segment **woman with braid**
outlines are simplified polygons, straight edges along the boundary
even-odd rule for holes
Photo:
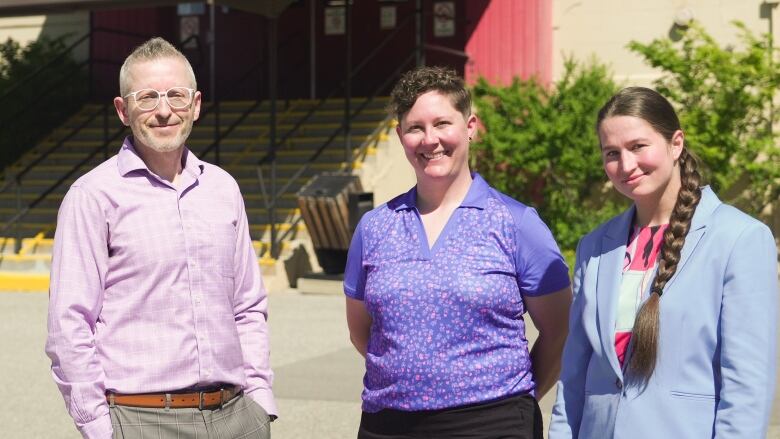
[[[650,89],[634,87],[624,89],[609,100],[599,112],[597,126],[605,172],[617,191],[634,201],[632,207],[585,236],[578,245],[573,287],[575,296],[549,435],[549,439],[572,438],[765,438],[774,393],[776,348],[775,343],[778,286],[776,245],[770,230],[763,224],[719,200],[708,186],[702,187],[695,157],[686,149],[685,138],[673,108],[665,98]]]

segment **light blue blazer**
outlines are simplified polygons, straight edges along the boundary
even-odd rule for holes
[[[644,389],[625,380],[614,348],[618,295],[626,246],[634,212],[634,207],[605,223],[582,239],[578,245],[573,285],[575,297],[570,316],[570,331],[563,354],[563,363],[548,438],[632,438],[745,438],[756,439],[765,437],[775,387],[777,302],[778,296],[777,258],[775,242],[770,231],[765,225],[719,200],[709,187],[705,187],[683,247],[677,271],[667,284],[660,302],[660,326],[658,359],[654,373]]]

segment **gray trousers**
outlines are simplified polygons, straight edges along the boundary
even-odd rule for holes
[[[167,439],[171,438],[186,439],[270,439],[269,415],[259,404],[241,394],[219,408],[211,410],[200,410],[196,408],[167,409],[130,407],[117,405],[109,407],[114,439]]]

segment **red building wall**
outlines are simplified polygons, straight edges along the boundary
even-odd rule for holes
[[[510,84],[513,77],[518,76],[525,79],[534,76],[547,85],[552,79],[552,0],[475,0],[466,2],[466,14],[469,18],[466,32],[469,36],[464,49],[471,56],[465,70],[466,81],[473,84],[481,75],[493,83]]]
[[[545,82],[551,79],[551,0],[451,0],[454,10],[454,35],[436,36],[434,30],[434,7],[439,0],[423,0],[426,65],[451,65],[472,84],[481,75],[494,82],[509,83],[514,76],[529,77],[535,75]],[[301,0],[288,7],[277,20],[278,64],[278,81],[277,93],[280,98],[309,98],[311,67],[309,52],[311,43],[310,8],[313,3],[316,7],[315,32],[316,61],[315,68],[317,98],[327,94],[345,80],[346,39],[345,35],[326,35],[324,31],[325,2],[318,0]],[[383,82],[397,70],[402,72],[414,67],[414,59],[405,62],[414,51],[416,42],[415,0],[392,3],[363,0],[352,3],[352,65],[355,70],[386,37],[394,35],[377,56],[365,65],[353,81],[352,94],[356,96],[374,94]],[[216,20],[216,87],[219,98],[254,100],[268,98],[268,30],[271,22],[265,17],[235,9],[218,9]],[[133,48],[150,36],[160,36],[178,44],[180,19],[175,7],[163,7],[98,10],[92,13],[93,38],[91,42],[93,95],[98,102],[115,96],[118,90],[118,71],[122,61]],[[208,10],[200,17],[199,48],[182,49],[194,68],[200,88],[210,100],[210,66],[208,41],[209,17]],[[380,7],[389,5],[396,6],[397,29],[380,29]],[[379,93],[388,94],[394,78]]]
[[[176,7],[161,7],[159,8],[138,8],[123,10],[109,10],[93,12],[91,16],[92,35],[90,41],[91,73],[91,86],[94,99],[101,101],[119,94],[118,76],[119,68],[130,51],[151,36],[160,36],[172,41],[176,34],[176,29],[167,24],[175,21]]]

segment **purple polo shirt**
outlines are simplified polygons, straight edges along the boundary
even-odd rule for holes
[[[430,248],[416,205],[415,188],[366,214],[355,232],[350,248],[345,274],[344,289],[347,296],[364,301],[372,320],[364,377],[363,410],[371,413],[386,408],[408,411],[431,410],[488,401],[533,391],[535,387],[525,333],[523,297],[545,295],[569,286],[568,270],[550,231],[534,210],[492,188],[478,174],[474,179],[464,200],[449,220],[434,245]]]

